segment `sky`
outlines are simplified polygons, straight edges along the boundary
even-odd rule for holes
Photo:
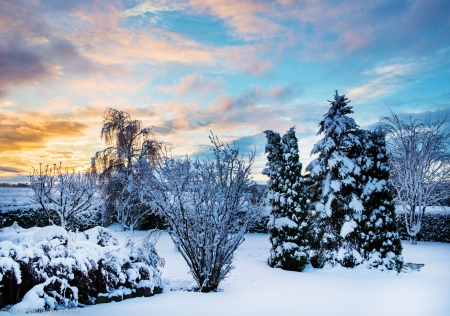
[[[205,156],[209,149],[208,135],[210,130],[224,142],[236,141],[243,153],[254,150],[257,156],[252,170],[254,179],[261,183],[267,180],[261,173],[266,161],[264,153],[265,139],[263,131],[273,130],[283,134],[294,125],[299,142],[300,159],[304,167],[311,161],[310,151],[317,140],[318,125],[327,110],[336,90],[350,99],[354,112],[352,116],[361,128],[371,128],[384,116],[394,113],[404,117],[422,118],[428,116],[439,118],[450,110],[450,0],[342,0],[277,1],[237,0],[122,1],[74,0],[3,0],[0,9],[0,182],[28,182],[28,175],[41,164],[60,164],[70,169],[85,170],[96,152],[106,147],[100,137],[103,115],[107,107],[125,111],[154,130],[155,138],[163,142],[176,155]]]

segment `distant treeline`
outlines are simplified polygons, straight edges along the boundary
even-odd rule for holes
[[[31,186],[27,183],[19,183],[15,184],[5,183],[0,183],[0,187],[18,187],[22,188],[26,187],[30,187]]]

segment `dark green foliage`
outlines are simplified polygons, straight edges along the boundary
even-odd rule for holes
[[[154,247],[154,235],[149,234],[138,246],[130,240],[125,246],[125,251],[117,247],[118,242],[107,229],[98,227],[97,239],[91,241],[102,247],[114,246],[105,251],[93,246],[90,251],[101,250],[95,255],[89,251],[84,251],[85,244],[72,244],[76,242],[69,236],[57,236],[37,243],[33,246],[20,244],[16,245],[6,242],[1,249],[4,257],[9,258],[15,262],[15,266],[4,271],[0,268],[0,273],[4,275],[0,282],[0,308],[10,305],[19,303],[29,290],[38,285],[43,286],[44,297],[51,297],[55,299],[58,306],[68,308],[75,308],[78,301],[83,304],[94,304],[95,300],[99,293],[106,293],[121,286],[136,291],[139,280],[151,280],[156,288],[160,283],[158,267],[164,265],[164,260],[159,257]],[[15,267],[20,269],[21,282],[16,280]],[[17,255],[18,249],[24,249],[31,246],[31,250]],[[45,310],[59,309],[54,306],[45,306]],[[136,279],[122,277],[126,275],[135,275]],[[16,224],[12,229],[22,230]],[[77,296],[74,288],[78,289]]]
[[[0,210],[0,228],[11,226],[15,221],[21,228],[42,227],[54,224],[58,226],[60,225],[60,218],[56,213],[48,215],[42,208],[24,208],[26,209]],[[76,215],[67,222],[67,230],[75,231],[77,230],[82,231],[101,225],[101,214],[100,207],[92,209],[91,211],[81,213]]]
[[[143,218],[140,225],[139,229],[142,230],[147,230],[154,229],[165,230],[169,227],[168,226],[167,222],[163,216],[157,213],[153,213],[151,212],[144,216]]]
[[[434,212],[428,212],[426,211],[422,218],[422,222],[421,231],[418,233],[417,238],[418,241],[429,241],[450,243],[450,214],[448,211]],[[410,238],[407,232],[405,224],[404,213],[397,213],[396,220],[398,228],[398,232],[402,240],[409,240]]]
[[[295,271],[302,271],[308,262],[308,242],[307,223],[308,211],[306,205],[306,196],[303,184],[303,177],[301,173],[302,166],[299,161],[298,146],[298,142],[295,133],[295,129],[291,128],[283,137],[281,140],[278,134],[271,131],[266,131],[268,142],[266,148],[266,152],[268,152],[268,166],[263,173],[270,177],[268,184],[269,190],[269,200],[272,208],[269,223],[269,232],[272,245],[271,254],[268,262],[270,266]]]
[[[339,96],[336,91],[335,100],[330,102],[330,107],[328,113],[324,115],[324,119],[320,122],[318,134],[323,134],[323,138],[316,143],[311,154],[318,154],[318,158],[314,159],[308,166],[309,176],[306,182],[308,186],[312,216],[310,223],[311,264],[315,267],[320,268],[327,262],[334,264],[338,262],[345,267],[353,267],[359,259],[355,245],[355,234],[351,232],[342,236],[342,229],[345,223],[353,223],[355,211],[350,205],[354,198],[355,180],[354,173],[356,165],[353,157],[357,156],[361,144],[357,135],[358,127],[352,118],[346,115],[353,113],[352,107],[348,106],[349,100],[343,96]]]
[[[360,217],[357,219],[358,225],[355,231],[361,254],[368,260],[370,266],[390,269],[401,270],[403,264],[403,260],[401,256],[402,248],[400,239],[398,234],[395,213],[395,206],[393,200],[389,173],[388,160],[384,135],[379,129],[374,131],[361,131],[360,136],[363,141],[364,150],[358,159],[361,167],[361,173],[359,179],[361,185],[359,193],[364,207]]]

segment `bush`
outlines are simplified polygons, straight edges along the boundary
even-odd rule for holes
[[[120,288],[134,293],[143,288],[152,293],[160,292],[162,285],[159,268],[164,265],[163,259],[158,256],[154,247],[156,241],[154,234],[150,234],[141,244],[137,245],[130,239],[126,245],[120,247],[119,242],[106,228],[96,227],[81,233],[69,233],[64,229],[57,226],[37,227],[25,229],[15,225],[0,230],[0,308],[14,304],[16,309],[29,309],[48,310],[77,307],[78,302],[85,304],[93,304],[101,294],[113,292]]]

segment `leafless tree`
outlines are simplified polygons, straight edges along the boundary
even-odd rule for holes
[[[409,118],[404,120],[392,113],[391,116],[382,118],[382,127],[386,133],[389,158],[391,180],[395,191],[396,202],[403,207],[406,228],[412,244],[417,244],[417,234],[420,232],[423,214],[428,206],[439,205],[450,195],[450,188],[448,184],[450,180],[450,156],[449,149],[450,133],[442,127],[448,121],[449,115],[434,121],[430,116],[423,120]]]
[[[220,283],[233,268],[232,263],[233,253],[244,240],[243,236],[247,229],[248,225],[258,213],[259,206],[250,203],[251,195],[250,188],[255,184],[250,179],[250,172],[254,159],[254,153],[250,153],[248,159],[244,159],[235,145],[231,147],[220,142],[215,135],[210,135],[213,146],[214,159],[205,161],[193,160],[188,158],[176,159],[166,155],[156,168],[151,179],[151,183],[148,187],[148,194],[158,211],[164,215],[169,225],[169,232],[174,243],[186,261],[194,278],[202,292],[207,292],[216,290]]]
[[[34,169],[30,177],[31,188],[35,191],[32,199],[42,207],[49,217],[50,221],[55,224],[57,222],[52,218],[55,214],[59,217],[59,221],[62,228],[66,228],[67,222],[75,216],[83,212],[88,211],[91,206],[98,202],[96,198],[97,188],[97,174],[94,172],[77,172],[73,171],[72,173],[61,169],[61,163],[58,168],[55,164],[52,169],[48,166],[44,167],[40,166],[39,170]]]

